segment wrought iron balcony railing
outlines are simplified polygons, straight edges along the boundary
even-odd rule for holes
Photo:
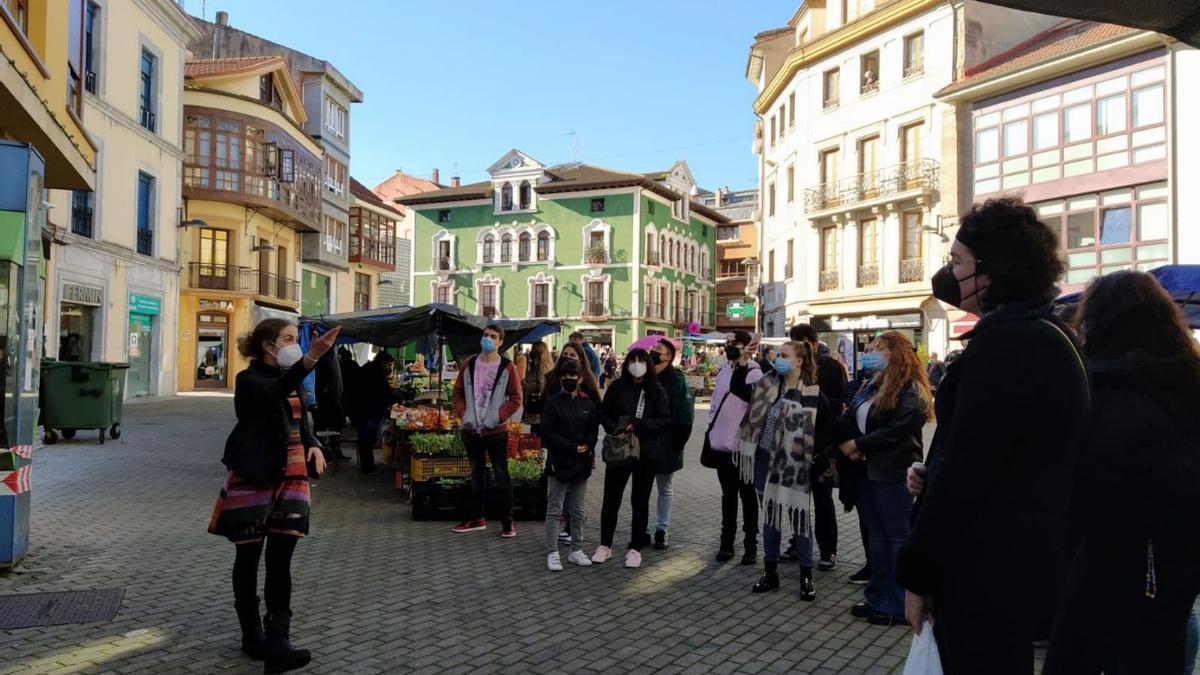
[[[255,273],[258,278],[257,294],[294,302],[299,302],[299,281],[291,279],[260,270]]]
[[[822,270],[819,275],[819,291],[825,291],[834,290],[839,288],[839,282],[840,278],[838,269],[830,269],[826,270]]]
[[[919,258],[913,258],[911,259],[902,259],[900,267],[900,282],[905,283],[923,281],[924,279],[923,261]]]
[[[940,166],[936,160],[923,159],[884,168],[811,188],[805,190],[805,212],[813,212],[838,207],[846,207],[875,198],[898,194],[912,190],[932,191],[938,189]]]
[[[252,279],[253,272],[249,267],[191,262],[188,266],[188,286],[193,289],[206,289],[250,292],[254,290]]]
[[[878,264],[860,265],[857,272],[857,285],[861,288],[878,286],[880,281],[880,272]]]

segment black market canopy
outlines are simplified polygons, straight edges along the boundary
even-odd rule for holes
[[[1194,47],[1200,47],[1200,0],[1143,0],[1139,2],[1130,2],[1126,0],[1056,0],[1052,4],[1042,0],[981,0],[986,3],[1026,11],[1115,24],[1166,34]]]
[[[364,342],[383,347],[400,347],[424,337],[437,337],[443,339],[456,358],[480,352],[479,341],[485,326],[494,323],[504,328],[505,335],[501,351],[515,344],[534,341],[559,331],[561,322],[547,319],[516,320],[512,319],[495,319],[469,314],[455,306],[443,304],[428,304],[417,307],[401,307],[377,309],[342,314],[305,316],[300,319],[301,324],[314,326],[321,333],[339,325],[342,329],[338,344]]]

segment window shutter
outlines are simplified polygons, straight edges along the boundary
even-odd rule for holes
[[[287,183],[293,183],[295,179],[294,150],[286,149],[278,149],[278,156],[277,169],[278,171],[277,178],[280,182]]]

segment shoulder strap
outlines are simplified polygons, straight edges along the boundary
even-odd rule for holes
[[[644,386],[639,393],[639,397],[635,415],[635,419],[639,419],[639,420],[643,418],[645,403],[645,391]]]
[[[1067,344],[1076,358],[1077,364],[1084,376],[1086,387],[1085,395],[1088,406],[1090,407],[1091,390],[1090,379],[1084,360],[1080,354],[1075,342],[1059,324],[1042,317],[1039,320],[1052,327],[1062,338]]]
[[[725,402],[730,394],[731,393],[727,390],[719,403],[715,412],[711,417],[709,424],[707,428],[706,434],[711,432],[717,420]]]

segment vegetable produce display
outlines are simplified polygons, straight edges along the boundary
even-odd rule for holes
[[[392,405],[391,416],[395,421],[397,429],[452,429],[458,427],[458,420],[452,417],[450,412],[431,406],[424,406],[406,407],[400,404]]]
[[[539,481],[542,477],[543,469],[541,458],[539,453],[536,459],[514,459],[510,458],[508,461],[508,467],[511,479],[515,483],[531,483]]]
[[[419,433],[411,435],[409,440],[414,456],[419,457],[465,457],[466,453],[459,434],[455,433]]]

